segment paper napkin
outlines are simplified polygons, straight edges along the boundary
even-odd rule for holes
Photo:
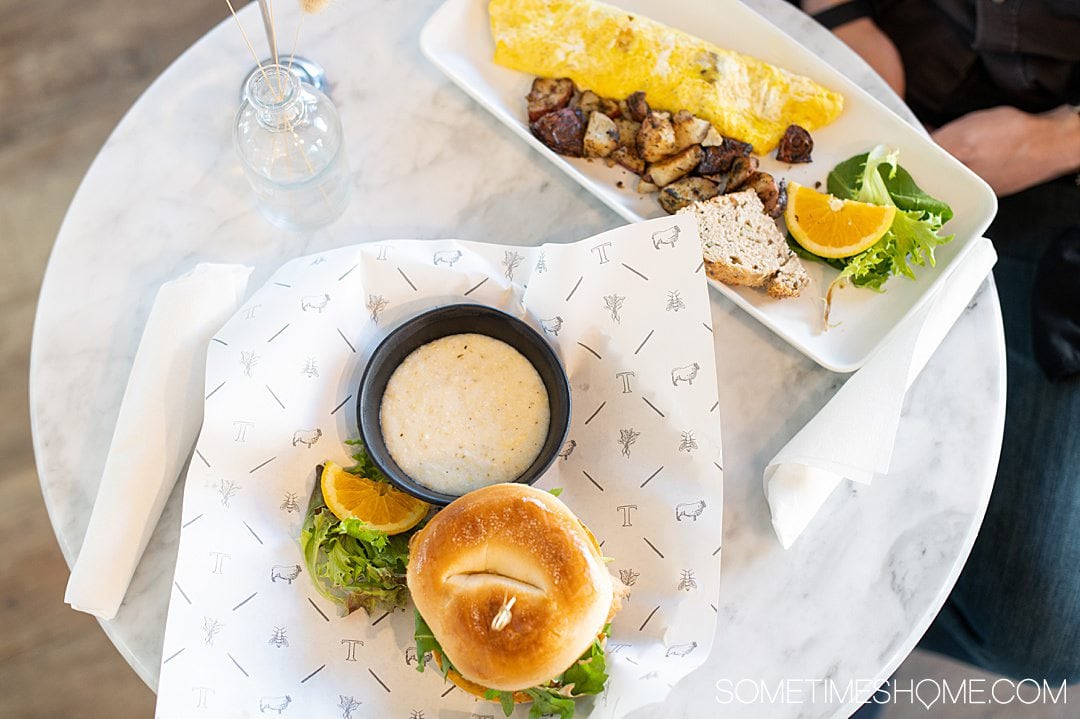
[[[996,262],[997,257],[991,241],[981,237],[955,267],[926,306],[905,321],[899,332],[853,375],[817,415],[784,446],[764,471],[764,484],[775,532],[786,550],[797,539],[843,479],[869,484],[875,475],[888,473],[904,395]]]
[[[159,288],[132,366],[85,538],[67,587],[65,602],[77,609],[108,620],[115,617],[140,559],[170,493],[192,449],[202,421],[206,349],[214,333],[236,311],[244,297],[251,268],[237,265],[203,264]]]

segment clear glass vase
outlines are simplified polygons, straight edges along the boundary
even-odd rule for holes
[[[282,65],[266,65],[263,72],[255,72],[245,85],[242,103],[236,117],[234,132],[235,145],[246,175],[254,191],[258,207],[268,220],[276,226],[293,230],[311,230],[328,224],[343,213],[349,198],[349,176],[340,118],[331,100],[319,90],[301,82]]]

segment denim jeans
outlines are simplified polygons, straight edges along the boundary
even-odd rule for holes
[[[994,274],[1002,306],[1007,354],[1007,398],[1003,445],[995,484],[982,527],[966,565],[944,606],[918,647],[1015,679],[1031,678],[1053,684],[1080,682],[1080,375],[1052,382],[1034,359],[1032,301],[1040,263],[1054,244],[1080,235],[1080,189],[1069,178],[1001,200],[999,215],[988,232],[1000,256]],[[854,715],[854,719],[868,719],[880,715],[881,707],[868,703]]]
[[[1077,242],[1080,237],[1080,190],[1070,178],[1003,199],[997,220],[988,232],[1000,256],[994,272],[1004,319],[1007,356],[1007,395],[1004,437],[998,472],[984,522],[971,554],[947,602],[919,646],[1006,676],[1073,683],[1080,682],[1080,374],[1052,383],[1043,372],[1033,353],[1032,299],[1040,263],[1049,248],[1064,241]],[[1080,274],[1070,280],[1080,283]]]

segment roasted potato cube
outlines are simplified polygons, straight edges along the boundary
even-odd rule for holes
[[[641,194],[648,194],[656,192],[661,188],[643,178],[639,180],[636,191]]]
[[[650,113],[651,109],[646,100],[644,92],[640,91],[631,94],[626,99],[626,103],[629,113],[630,119],[639,122],[644,122],[646,116]]]
[[[614,121],[619,131],[619,146],[632,146],[636,149],[637,135],[642,124],[625,118],[619,118]]]
[[[762,202],[765,212],[771,217],[776,218],[783,214],[786,203],[786,184],[782,182],[778,184],[774,177],[766,172],[759,171],[751,174],[744,184],[744,188],[749,188],[754,190]]]
[[[756,157],[750,156],[739,156],[732,160],[729,181],[725,190],[726,193],[742,189],[744,185],[751,175],[757,171],[758,165],[758,161]]]
[[[619,147],[611,153],[610,158],[623,167],[640,176],[645,173],[645,162],[637,153],[636,148],[632,145],[625,145]]]
[[[619,129],[611,118],[599,111],[595,111],[590,114],[583,142],[584,153],[586,157],[608,157],[619,145]]]
[[[527,95],[529,123],[534,123],[548,113],[567,107],[574,95],[575,89],[574,83],[568,78],[538,78],[534,79],[530,92]]]
[[[790,163],[808,163],[812,161],[811,156],[813,145],[812,137],[807,130],[797,125],[789,125],[779,142],[776,155],[778,161]]]
[[[584,115],[580,110],[575,108],[567,107],[547,114],[531,125],[531,132],[546,145],[559,154],[574,157],[582,157],[584,149],[583,144],[586,127]]]
[[[709,199],[718,195],[719,191],[715,183],[705,178],[699,177],[686,177],[670,184],[660,190],[658,198],[660,204],[669,214],[673,214],[679,210],[695,202]]]
[[[637,149],[640,156],[648,162],[656,162],[676,152],[675,134],[669,115],[665,113],[650,111],[643,121],[637,136]]]
[[[663,187],[687,175],[697,167],[701,160],[703,152],[701,147],[695,144],[675,155],[650,165],[648,169],[648,174],[654,184]]]
[[[711,124],[705,137],[700,144],[704,147],[708,147],[721,146],[723,143],[723,137]]]
[[[587,117],[590,113],[599,109],[600,105],[600,97],[595,93],[590,90],[584,90],[581,95],[573,101],[571,106],[579,108]]]
[[[681,110],[673,116],[672,121],[675,134],[677,150],[682,150],[692,145],[700,144],[706,137],[712,126],[708,121],[697,117],[685,110]]]

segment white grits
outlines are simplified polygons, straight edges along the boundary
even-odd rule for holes
[[[380,421],[386,448],[402,470],[414,480],[432,490],[457,496],[490,484],[514,481],[537,458],[547,434],[550,420],[550,407],[546,389],[536,369],[521,353],[503,341],[479,334],[458,334],[437,339],[412,351],[394,371],[387,384],[381,404]]]

